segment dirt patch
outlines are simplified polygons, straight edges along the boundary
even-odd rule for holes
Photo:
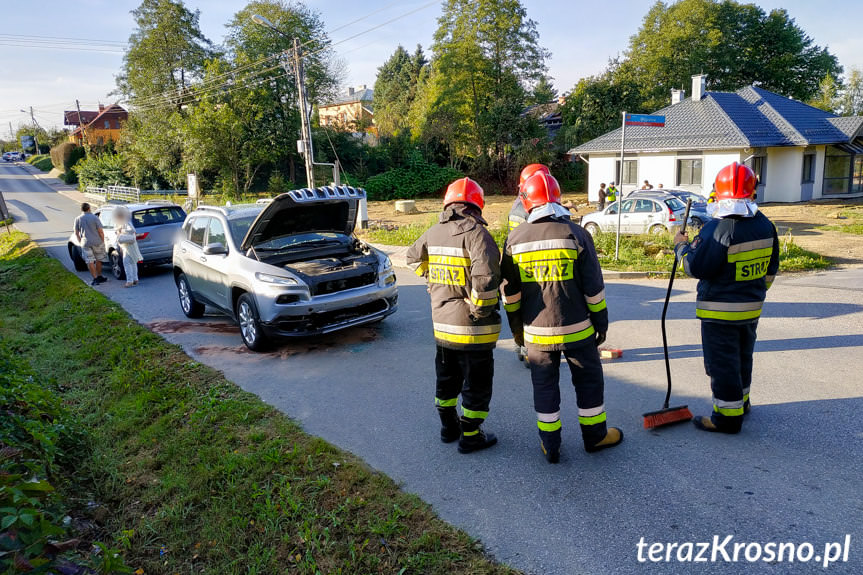
[[[239,329],[236,324],[228,322],[202,322],[170,320],[150,322],[144,325],[156,334],[171,334],[191,332],[229,334],[239,333]]]
[[[863,206],[863,199],[819,201],[797,204],[769,204],[761,206],[762,211],[776,224],[781,234],[787,234],[790,229],[794,242],[803,248],[828,257],[839,267],[863,264],[863,236],[821,229],[824,225],[834,225],[840,222],[839,213],[844,209]],[[415,202],[419,213],[405,214],[395,212],[393,201],[369,202],[369,215],[372,225],[385,227],[409,224],[426,224],[434,220],[441,209],[441,201],[437,199],[422,199]],[[505,225],[514,196],[493,195],[486,198],[486,206],[483,213],[491,227]],[[587,194],[563,194],[564,203],[571,202],[578,207],[573,216],[577,218],[595,210],[587,204]]]
[[[863,205],[863,199],[849,199],[811,202],[803,204],[768,204],[759,207],[774,223],[781,236],[791,233],[795,243],[801,247],[829,258],[839,267],[858,265],[863,264],[863,236],[848,234],[837,231],[820,229],[824,225],[835,225],[844,221],[840,217],[840,211]]]
[[[194,352],[201,355],[220,355],[225,353],[246,354],[283,359],[299,355],[336,351],[356,352],[360,350],[363,345],[377,340],[379,336],[377,329],[370,327],[356,327],[321,336],[315,337],[279,340],[275,350],[264,353],[253,352],[241,344],[235,346],[205,345],[195,347]]]

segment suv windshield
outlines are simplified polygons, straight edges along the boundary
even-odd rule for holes
[[[174,206],[162,206],[135,211],[133,214],[133,224],[136,228],[150,226],[175,223],[182,223],[186,215],[181,208]]]
[[[236,248],[239,249],[241,244],[247,233],[251,225],[257,217],[257,213],[253,215],[233,218],[228,220],[228,224],[231,234],[232,241],[234,242]]]
[[[344,234],[326,232],[322,233],[315,233],[293,234],[275,238],[265,242],[260,243],[254,246],[255,250],[270,251],[284,251],[315,245],[342,243],[348,239]]]

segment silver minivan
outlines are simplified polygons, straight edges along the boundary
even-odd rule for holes
[[[359,203],[365,196],[365,191],[342,185],[290,191],[265,203],[224,206],[200,206],[187,217],[173,252],[174,275],[181,308],[187,317],[201,317],[207,305],[235,319],[243,341],[250,350],[263,350],[272,338],[323,334],[353,326],[378,322],[396,311],[398,297],[395,274],[388,256],[353,236]]]

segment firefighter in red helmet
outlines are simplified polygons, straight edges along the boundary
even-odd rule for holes
[[[525,209],[519,193],[517,193],[514,201],[508,216],[508,222],[509,232],[517,227],[527,219],[528,215]],[[542,164],[534,163],[526,166],[521,170],[519,181],[519,192],[527,179],[536,173],[544,173],[551,176],[549,168]]]
[[[696,416],[692,421],[699,429],[715,432],[736,433],[741,430],[744,416],[750,409],[749,399],[756,329],[767,290],[773,282],[779,266],[779,243],[775,226],[758,209],[754,201],[757,178],[748,166],[735,162],[720,170],[715,181],[716,201],[708,207],[714,218],[703,226],[696,238],[690,243],[687,235],[678,233],[675,238],[675,248],[687,274],[700,280],[697,287],[696,316],[701,319],[702,344],[705,368],[710,379],[713,399],[713,413],[709,416]]]
[[[409,249],[406,257],[408,265],[420,276],[427,279],[431,301],[434,336],[436,343],[436,393],[435,402],[441,423],[440,439],[447,444],[459,440],[458,451],[468,453],[490,447],[498,441],[493,434],[484,432],[481,426],[488,414],[492,394],[493,368],[493,350],[500,333],[501,321],[499,312],[500,252],[483,219],[484,196],[482,188],[470,178],[462,178],[449,185],[444,200],[444,209],[437,223],[422,235]],[[462,414],[458,417],[457,408],[459,394],[462,400]]]
[[[527,179],[519,192],[528,216],[527,221],[511,232],[505,244],[501,267],[504,303],[510,325],[517,343],[527,346],[541,446],[547,460],[552,463],[558,463],[561,444],[561,428],[559,374],[561,353],[567,360],[576,392],[580,425],[585,449],[592,452],[617,445],[623,440],[622,430],[606,425],[603,372],[597,347],[604,341],[608,327],[608,318],[602,274],[592,239],[581,227],[570,220],[568,210],[560,205],[560,187],[553,177],[544,173],[536,173]]]

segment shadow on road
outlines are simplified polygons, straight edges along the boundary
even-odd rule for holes
[[[7,199],[6,201],[9,205],[13,206],[22,213],[24,214],[26,222],[31,223],[47,222],[48,220],[43,212],[25,203],[18,200]]]

